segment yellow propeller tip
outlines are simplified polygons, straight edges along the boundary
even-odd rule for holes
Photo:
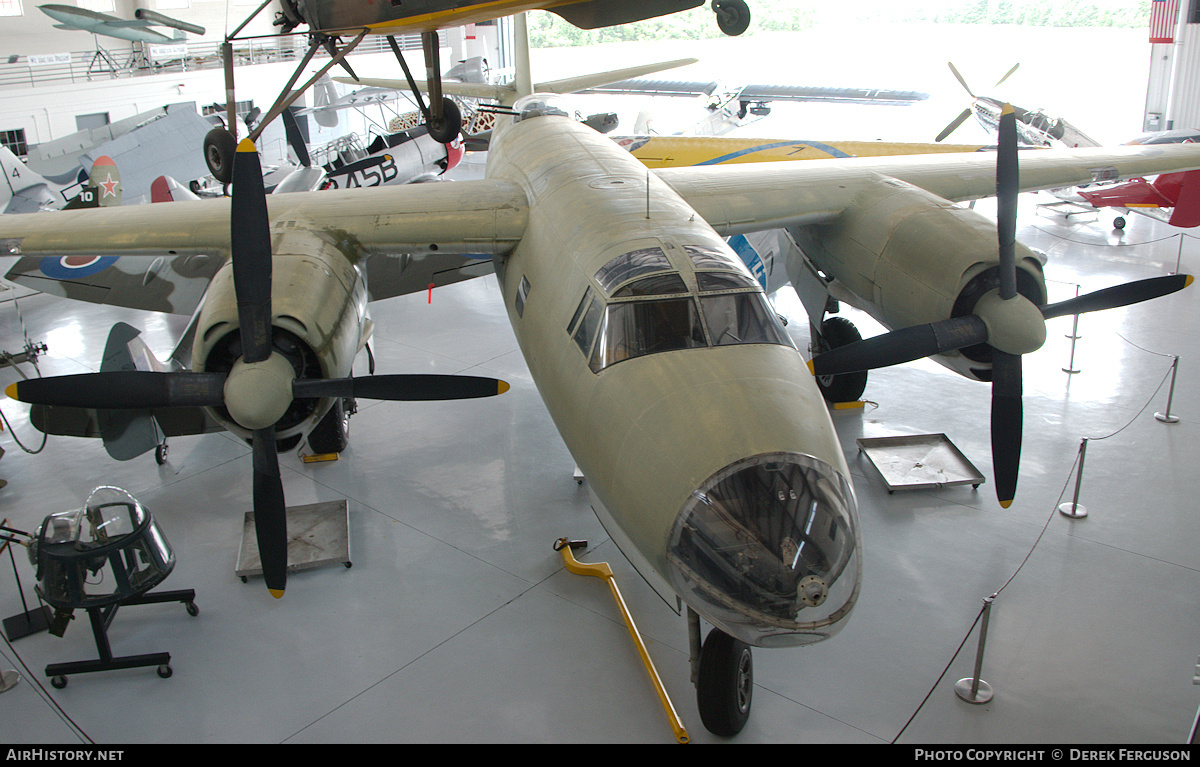
[[[256,152],[256,147],[253,141],[249,138],[245,138],[240,141],[237,147],[237,152]]]
[[[814,373],[814,365],[812,360],[811,359],[806,362],[806,365],[811,375]]]
[[[1191,275],[1186,275],[1185,284],[1184,288],[1185,287],[1190,286],[1194,280],[1194,277]]]
[[[6,387],[5,392],[6,396],[14,400],[19,400],[17,392],[18,383],[15,382]]]
[[[501,380],[502,381],[498,381],[498,394],[506,393],[510,389],[510,385],[506,382]]]
[[[1014,113],[1014,110],[1011,104],[1005,103],[1002,108],[1001,113],[1002,115]]]
[[[284,594],[284,589],[268,589],[269,593],[276,599],[282,598]]]
[[[1010,507],[1013,502],[1010,498],[1010,500],[1001,500],[999,503],[1002,508],[1006,509]]]

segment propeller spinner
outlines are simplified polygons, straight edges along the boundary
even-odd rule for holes
[[[1015,249],[1016,203],[1019,190],[1016,120],[1012,106],[1005,104],[1001,115],[997,164],[997,222],[1000,287],[983,296],[974,306],[972,313],[928,324],[898,329],[817,355],[808,363],[815,376],[828,376],[875,369],[982,344],[992,346],[992,380],[991,435],[996,493],[1001,506],[1007,508],[1015,497],[1022,439],[1022,355],[1040,349],[1046,337],[1045,319],[1119,307],[1170,294],[1192,284],[1191,275],[1173,275],[1146,279],[1096,291],[1063,302],[1038,306],[1017,290]]]
[[[239,144],[234,163],[230,222],[232,263],[243,354],[228,373],[124,371],[73,375],[20,381],[6,388],[9,397],[31,404],[106,409],[150,409],[188,406],[225,407],[235,422],[250,431],[253,460],[253,502],[257,540],[264,580],[272,596],[281,597],[285,589],[287,573],[287,543],[286,506],[278,462],[275,426],[295,398],[358,397],[397,401],[447,400],[492,396],[506,392],[509,384],[493,378],[439,375],[387,375],[333,379],[298,379],[290,362],[273,348],[271,292],[272,259],[270,225],[259,159],[252,140],[246,139]]]

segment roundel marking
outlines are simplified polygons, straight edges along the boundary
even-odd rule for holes
[[[118,260],[115,256],[72,256],[68,257],[51,257],[43,258],[40,263],[40,270],[49,277],[57,279],[72,279],[94,275],[106,269]]]

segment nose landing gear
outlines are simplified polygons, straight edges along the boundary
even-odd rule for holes
[[[703,724],[713,734],[726,737],[736,735],[742,730],[749,719],[753,695],[753,660],[750,646],[716,628],[711,629],[701,645],[699,615],[689,608],[688,619],[693,677],[697,693],[697,704]]]

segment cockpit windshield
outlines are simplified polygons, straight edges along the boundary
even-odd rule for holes
[[[661,248],[651,247],[627,252],[608,261],[594,276],[602,291],[588,288],[567,328],[594,372],[638,356],[690,348],[744,344],[776,344],[794,347],[768,304],[760,286],[737,259],[716,249],[686,247],[686,267],[679,271]]]

